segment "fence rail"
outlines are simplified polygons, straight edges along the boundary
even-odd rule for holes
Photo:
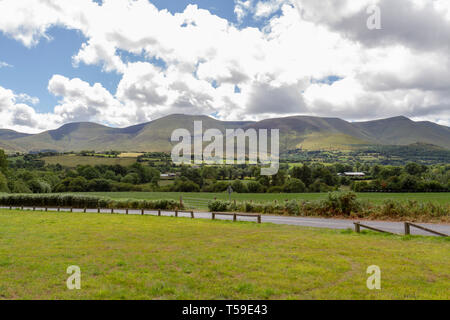
[[[362,232],[361,231],[361,227],[374,231],[380,232],[382,233],[393,234],[393,233],[383,230],[373,227],[363,224],[362,224],[359,222],[354,222],[355,227],[355,231],[358,233]]]
[[[114,214],[115,213],[120,214],[121,212],[127,215],[130,214],[130,211],[137,212],[143,215],[149,214],[151,212],[160,217],[165,213],[170,213],[174,214],[174,217],[178,217],[182,214],[189,214],[192,220],[195,218],[195,213],[191,210],[172,210],[150,209],[140,209],[118,208],[86,208],[64,207],[42,206],[27,207],[23,206],[10,206],[8,207],[0,206],[0,209],[20,210],[25,211],[42,211],[49,212],[47,211],[60,212],[74,212],[74,210],[80,210],[84,213],[90,212],[105,213],[106,210],[107,213]],[[225,216],[233,216],[233,221],[236,222],[238,217],[253,217],[257,218],[257,222],[261,224],[261,214],[232,213],[211,212],[211,216],[212,220],[216,220],[216,216],[220,215]]]
[[[405,222],[405,235],[410,235],[411,227],[414,227],[434,234],[440,236],[444,237],[448,237],[449,235],[439,232],[430,229],[410,222]]]
[[[405,222],[404,225],[404,234],[406,235],[410,235],[411,233],[411,227],[414,227],[434,234],[439,236],[448,237],[448,235],[428,228],[424,227],[420,225],[409,222]],[[361,228],[365,228],[373,231],[390,234],[394,234],[394,233],[383,230],[370,226],[363,224],[359,222],[354,222],[356,232],[359,233],[361,232]]]
[[[237,217],[253,217],[257,218],[257,221],[260,225],[261,221],[261,214],[257,214],[239,213],[219,212],[212,212],[212,219],[215,220],[216,216],[233,216],[233,221],[235,222],[237,221]]]

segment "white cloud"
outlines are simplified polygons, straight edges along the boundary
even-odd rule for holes
[[[1,61],[0,62],[0,68],[10,67],[14,67],[13,66],[5,62]]]
[[[182,13],[172,14],[165,10],[159,10],[146,0],[104,0],[101,6],[91,1],[64,2],[52,0],[24,1],[2,0],[0,4],[0,30],[31,48],[47,36],[46,31],[54,25],[82,31],[87,40],[73,56],[74,64],[99,65],[106,72],[116,72],[122,76],[116,92],[109,92],[100,84],[90,84],[80,79],[70,79],[56,74],[48,84],[49,91],[61,99],[55,108],[49,125],[71,121],[95,121],[121,126],[147,121],[170,113],[215,114],[226,120],[258,119],[268,116],[302,114],[341,117],[354,120],[403,114],[414,118],[427,119],[449,124],[450,94],[450,58],[448,53],[450,13],[449,2],[444,0],[320,0],[235,0],[235,12],[240,22],[237,26],[191,4]],[[377,2],[382,8],[382,31],[369,31],[366,26],[366,6]],[[141,62],[127,63],[121,59],[119,52],[128,52],[142,57]],[[262,29],[244,27],[246,16],[265,23]],[[342,80],[336,82],[318,81],[336,75]]]
[[[50,114],[37,113],[33,108],[22,102],[26,96],[26,101],[30,96],[23,94],[15,94],[12,90],[6,89],[0,86],[0,116],[2,127],[24,132],[36,133],[56,126],[58,122],[57,116]]]

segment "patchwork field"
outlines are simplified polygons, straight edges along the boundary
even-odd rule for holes
[[[386,236],[368,233],[359,235],[346,231],[319,230],[289,226],[218,221],[115,215],[28,212],[0,210],[0,298],[5,299],[450,299],[450,276],[448,269],[450,262],[450,241],[438,238]],[[378,265],[381,269],[381,290],[370,291],[366,286],[367,266]],[[72,265],[81,267],[81,290],[68,291],[66,268]]]

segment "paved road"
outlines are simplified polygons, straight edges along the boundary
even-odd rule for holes
[[[262,223],[269,223],[301,226],[310,227],[334,229],[354,229],[353,220],[337,219],[309,218],[301,217],[292,217],[280,216],[262,215]],[[364,224],[383,230],[394,233],[400,234],[404,234],[404,223],[399,222],[367,221],[361,222]],[[445,234],[450,235],[450,225],[436,224],[422,224],[421,225],[425,227]],[[211,213],[200,212],[196,212],[194,218],[211,219]],[[411,228],[411,234],[420,235],[434,235],[416,228]],[[239,217],[239,221],[256,221],[256,218],[248,217]],[[232,220],[232,216],[218,216],[215,218],[222,220]],[[136,215],[141,214],[141,210],[129,210],[129,215]],[[164,216],[173,216],[175,212],[167,211],[160,213]],[[157,211],[147,211],[146,209],[145,215],[158,215]],[[179,217],[191,218],[189,213],[179,213]],[[115,210],[115,214],[125,214],[125,210]],[[88,209],[87,213],[97,213],[97,210]],[[111,213],[111,210],[103,209],[101,213]],[[74,209],[73,212],[84,212],[80,209]],[[44,208],[36,208],[36,210],[44,210]],[[32,208],[23,208],[26,210],[30,210]],[[50,211],[55,211],[55,209],[47,209]],[[68,210],[60,210],[64,212]]]

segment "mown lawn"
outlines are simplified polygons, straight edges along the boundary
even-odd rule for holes
[[[450,299],[450,241],[438,238],[387,236],[371,234],[358,235],[348,231],[337,231],[266,224],[240,223],[165,217],[62,213],[25,212],[0,210],[0,298],[5,299]],[[378,265],[382,272],[382,290],[371,291],[366,288],[366,268],[371,265]],[[71,291],[66,288],[66,268],[71,265],[80,266],[82,274],[82,290]]]

